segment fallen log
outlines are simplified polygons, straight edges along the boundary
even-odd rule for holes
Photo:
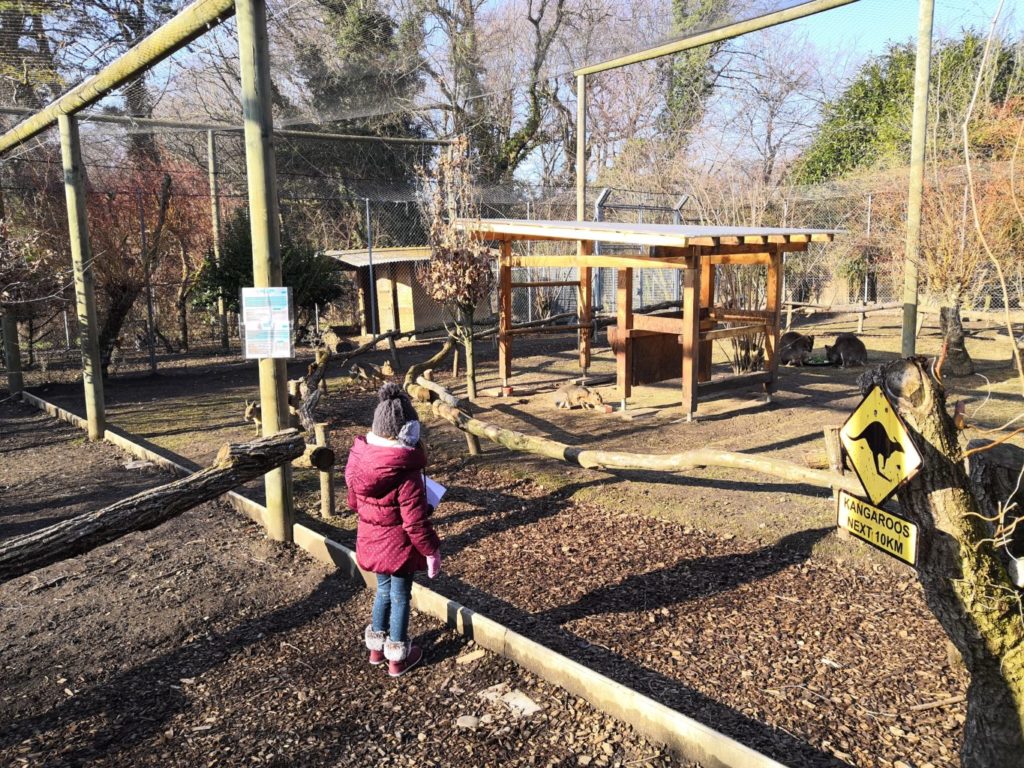
[[[307,444],[303,453],[292,461],[292,466],[300,468],[313,468],[323,472],[334,466],[336,459],[335,451],[326,445],[312,444]]]
[[[536,454],[590,469],[658,471],[676,473],[711,466],[736,469],[763,474],[809,485],[863,495],[863,489],[854,476],[808,468],[792,462],[711,448],[698,448],[675,454],[644,454],[627,452],[583,449],[543,437],[533,436],[476,419],[441,399],[436,399],[431,405],[434,414],[470,434],[486,438],[511,450]]]
[[[211,467],[164,485],[144,491],[100,510],[79,515],[26,535],[16,537],[0,543],[0,584],[51,564],[82,554],[131,532],[150,529],[204,502],[212,499],[301,455],[305,445],[296,430],[288,430],[246,443],[223,446]]]

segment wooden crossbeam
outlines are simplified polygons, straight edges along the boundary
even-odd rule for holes
[[[750,336],[759,333],[765,333],[767,328],[766,323],[758,323],[726,328],[709,330],[701,334],[701,339],[707,341],[744,336]]]

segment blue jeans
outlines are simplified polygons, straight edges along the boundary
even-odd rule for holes
[[[377,574],[378,585],[372,611],[372,627],[374,631],[388,631],[390,639],[397,642],[407,642],[407,631],[409,619],[411,590],[413,582],[412,576],[405,576]]]

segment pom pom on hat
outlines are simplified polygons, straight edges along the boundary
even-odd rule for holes
[[[408,396],[396,383],[388,382],[381,387],[378,393],[379,403],[375,409],[372,427],[373,432],[378,436],[391,439],[397,439],[406,423],[417,420],[418,416]]]

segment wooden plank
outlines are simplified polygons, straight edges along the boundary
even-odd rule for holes
[[[619,256],[593,255],[583,257],[568,255],[520,256],[512,256],[512,267],[541,267],[582,268],[591,267],[614,268],[679,269],[688,267],[689,260],[685,258],[661,259],[638,256]]]
[[[616,357],[616,377],[618,393],[623,405],[631,393],[632,369],[631,364],[632,342],[628,335],[634,326],[633,303],[633,277],[631,269],[618,269],[617,274],[617,325],[619,336],[614,350]]]
[[[580,322],[578,339],[579,365],[582,371],[586,372],[590,368],[591,358],[592,313],[592,271],[590,267],[581,267],[578,272],[578,279],[577,314]],[[584,257],[590,256],[593,252],[593,241],[579,241],[579,256]]]
[[[770,263],[771,254],[762,252],[760,253],[728,254],[713,254],[702,257],[701,262],[715,265],[722,264],[753,265],[761,265]]]
[[[679,317],[669,317],[650,315],[635,314],[633,317],[633,328],[649,332],[679,335],[684,332],[684,319]]]
[[[699,317],[701,269],[688,269],[683,274],[683,316],[685,320],[682,337],[682,408],[688,419],[692,419],[697,407],[697,377],[699,358]]]
[[[745,336],[749,336],[759,333],[768,333],[769,327],[767,324],[751,324],[747,325],[716,329],[702,333],[700,338],[704,341],[711,342],[709,341]]]
[[[511,337],[510,333],[512,321],[511,290],[512,263],[511,252],[511,242],[506,240],[501,242],[499,266],[499,324],[498,341],[499,373],[503,388],[508,388],[511,376]]]
[[[772,313],[765,310],[747,310],[717,307],[710,309],[709,316],[717,321],[734,321],[759,320],[767,322],[773,317]]]
[[[779,360],[778,352],[781,321],[780,317],[782,296],[782,277],[783,263],[781,250],[775,249],[768,270],[766,290],[766,311],[771,314],[767,331],[765,348],[766,356],[765,366],[768,373],[768,379],[765,384],[766,391],[769,396],[775,391]]]
[[[578,286],[578,280],[562,280],[560,281],[537,281],[515,282],[510,283],[512,288],[557,287],[561,287]]]
[[[767,242],[767,235],[744,235],[742,239],[744,244],[763,244]]]
[[[587,324],[569,324],[565,325],[537,326],[528,327],[510,328],[507,333],[511,336],[552,333],[562,333],[584,329],[591,329],[593,325]]]

